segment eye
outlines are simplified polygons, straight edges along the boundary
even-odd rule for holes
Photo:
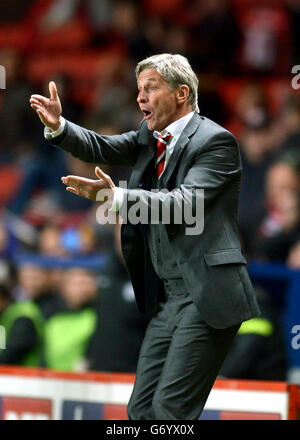
[[[156,90],[158,88],[155,86],[151,86],[151,90]]]

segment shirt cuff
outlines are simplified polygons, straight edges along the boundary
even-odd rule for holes
[[[54,138],[58,136],[63,133],[65,127],[66,121],[63,117],[60,117],[60,123],[61,121],[60,127],[56,130],[54,131],[47,127],[44,128],[44,134],[45,138],[49,140]]]
[[[124,192],[123,188],[117,187],[115,187],[114,196],[112,204],[109,210],[109,211],[118,212],[124,200]]]

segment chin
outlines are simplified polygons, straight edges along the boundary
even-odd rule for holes
[[[155,127],[154,124],[151,123],[151,121],[147,121],[146,119],[147,126],[150,131],[153,131],[157,129]]]
[[[159,127],[152,121],[145,121],[147,122],[147,126],[150,131],[159,131],[163,130],[159,125]]]

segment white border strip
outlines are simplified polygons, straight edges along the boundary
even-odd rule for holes
[[[7,396],[48,399],[52,399],[52,417],[57,420],[62,416],[62,404],[63,400],[69,400],[98,403],[121,404],[126,405],[128,401],[132,391],[133,384],[128,384],[113,382],[99,382],[68,380],[45,378],[30,378],[22,376],[0,375],[0,396],[4,397]],[[250,412],[276,413],[281,415],[282,419],[288,419],[288,393],[284,392],[240,390],[212,389],[204,409],[208,410]]]
[[[250,412],[275,413],[280,414],[282,419],[288,419],[288,393],[284,392],[263,391],[241,390],[213,389],[206,402],[205,409],[214,410],[224,410],[231,411]]]

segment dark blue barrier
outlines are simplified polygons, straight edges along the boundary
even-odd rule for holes
[[[24,264],[31,264],[36,265],[47,268],[68,268],[77,267],[84,268],[97,271],[102,269],[106,263],[107,259],[107,255],[101,255],[97,254],[91,255],[75,255],[63,257],[57,257],[47,256],[39,254],[25,253],[19,253],[15,255],[13,260],[16,266]]]
[[[300,367],[300,343],[294,345],[299,346],[299,348],[293,348],[292,341],[296,334],[291,332],[294,326],[300,326],[300,270],[292,270],[281,264],[274,264],[251,262],[248,267],[251,278],[254,284],[260,285],[267,289],[274,297],[274,301],[277,305],[281,313],[283,327],[288,359],[288,368]]]

